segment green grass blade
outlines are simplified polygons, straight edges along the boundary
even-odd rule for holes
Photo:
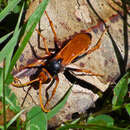
[[[97,122],[97,124],[93,124],[83,125],[74,125],[76,124],[72,125],[74,124],[68,125],[66,125],[59,128],[56,130],[68,130],[72,128],[73,130],[77,129],[90,130],[129,130],[126,128],[112,127],[101,125],[100,126]]]
[[[26,28],[26,31],[30,31],[29,30],[34,23],[38,23],[40,19],[43,14],[44,10],[45,12],[46,7],[48,4],[49,0],[45,0],[40,3],[42,4],[39,4],[39,5],[35,11],[30,17],[28,20],[27,25],[24,26],[28,26]]]
[[[5,65],[6,69],[5,67],[6,73],[5,72],[6,75],[4,76],[9,76],[6,74],[10,74],[11,73],[7,71],[9,70],[11,69],[9,69],[12,56],[14,49],[18,41],[19,35],[18,35],[17,39],[15,40],[17,41],[15,41],[13,46],[11,46],[10,51],[8,54],[6,62],[6,67]],[[20,15],[19,16],[18,21],[15,28],[13,36],[14,38],[16,34],[17,36],[18,31],[20,34],[19,30],[20,32],[19,26],[20,28],[20,23],[21,21],[24,8],[24,2],[23,5],[21,9]]]
[[[4,126],[4,130],[8,129],[6,127],[6,109],[5,104],[6,106],[5,101],[5,91],[6,93],[5,88],[5,67],[6,59],[4,59],[3,64],[3,76],[2,74],[3,82],[3,87],[2,85],[3,89],[2,87],[3,91],[3,100],[2,98],[3,104],[3,112]]]
[[[44,0],[38,7],[32,15],[32,17],[31,15],[28,21],[24,26],[22,31],[24,36],[23,40],[22,41],[20,46],[14,56],[12,60],[9,72],[11,72],[13,68],[16,63],[16,62],[19,58],[26,45],[30,38],[36,26],[36,25],[39,21],[49,1],[50,0]]]
[[[16,122],[16,120],[25,110],[24,109],[22,110],[18,113],[11,119],[7,125],[7,129],[15,120]]]
[[[63,107],[67,101],[68,97],[70,94],[72,86],[71,86],[67,92],[66,91],[65,97],[63,97],[61,101],[57,106],[56,104],[56,108],[55,106],[51,111],[47,113],[47,119],[49,120],[59,112],[62,107],[63,109]]]
[[[4,36],[0,38],[0,44],[2,44],[8,37],[12,35],[13,32],[11,32],[9,33]]]
[[[90,118],[88,118],[87,124],[93,124],[91,123],[97,124],[97,123],[101,125],[112,126],[114,125],[114,121],[112,117],[109,116],[104,114],[105,115],[99,115],[93,118],[90,116]]]
[[[3,69],[1,67],[0,70],[0,97],[3,95],[2,90],[3,92],[3,87],[2,89],[3,83],[3,78],[2,77],[3,73]]]
[[[0,129],[3,130],[4,130],[4,127],[0,125]]]
[[[15,95],[8,86],[4,86],[6,94],[5,92],[5,100],[6,104],[9,104],[10,109],[14,111],[15,112],[19,112],[20,111],[20,107],[18,105],[17,99]],[[2,90],[3,83],[3,79],[2,77],[3,73],[2,75],[3,71],[4,70],[0,69],[0,98],[4,97],[3,96],[3,88]]]
[[[6,97],[5,98],[6,104],[9,104],[10,109],[15,112],[19,112],[20,111],[20,107],[19,106],[18,101],[15,94],[14,94],[8,86],[5,86],[6,90]]]
[[[20,14],[19,15],[18,21],[15,28],[14,35],[18,32],[20,25],[20,23],[22,19],[22,15],[24,10],[24,5],[26,4],[23,3]]]
[[[122,0],[123,14],[123,26],[124,40],[124,54],[125,52],[124,57],[124,67],[126,68],[128,60],[128,47],[129,49],[128,44],[129,46],[128,37],[128,28],[127,24],[128,18],[127,6],[127,2],[123,0]]]
[[[11,11],[12,11],[21,0],[13,0],[10,2],[9,3],[3,10],[0,14],[0,23],[10,12]]]
[[[4,58],[7,58],[6,63],[5,75],[7,75],[8,67],[9,69],[10,62],[14,48],[16,45],[17,44],[20,32],[19,25],[20,27],[20,23],[22,16],[24,5],[23,5],[19,18],[17,24],[12,38],[11,39],[2,50],[0,53],[0,62],[2,62]]]
[[[127,113],[128,111],[129,117],[130,115],[130,103],[129,103],[125,106]]]
[[[15,30],[13,36],[2,50],[0,53],[0,62],[2,62],[5,57],[6,59],[5,74],[6,77],[7,75],[7,73],[9,68],[10,62],[14,48],[16,45],[17,44],[20,32],[19,25],[20,27],[20,22],[22,17],[23,9],[24,5],[22,8],[22,10],[19,17]]]
[[[7,66],[5,76],[7,73],[7,69],[9,67],[9,63],[10,61],[9,57],[11,57],[13,52],[13,50],[18,40],[19,35],[20,33],[20,29],[9,41],[7,45],[6,43],[6,45],[2,50],[1,52],[0,50],[0,62],[2,62],[4,58],[7,58],[7,60],[9,60],[7,64],[6,62],[6,67],[8,64],[8,67]]]
[[[0,50],[0,62],[2,62],[5,57],[7,57],[11,48],[15,48],[13,47],[17,44],[15,44],[18,38],[20,31],[20,29],[17,33],[16,35],[15,33],[15,37],[14,35],[9,42],[8,41],[8,45],[7,43],[6,45],[2,50],[1,52]]]

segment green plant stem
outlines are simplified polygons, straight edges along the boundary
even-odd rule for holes
[[[120,106],[117,106],[113,108],[110,108],[110,106],[108,106],[106,107],[107,109],[98,112],[93,113],[91,116],[94,116],[94,117],[98,115],[101,115],[101,114],[106,114],[106,113],[109,113],[118,110],[119,109],[125,108],[127,104],[124,104]],[[109,109],[110,108],[110,109]]]
[[[6,130],[6,112],[5,99],[5,65],[6,59],[4,59],[3,64],[3,112],[4,126],[4,130]]]
[[[126,0],[122,0],[123,14],[124,12],[123,17],[123,23],[124,37],[124,53],[125,51],[124,58],[124,66],[126,67],[128,59],[128,33],[127,20],[127,6],[126,8],[127,1]]]

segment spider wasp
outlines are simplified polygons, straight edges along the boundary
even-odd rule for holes
[[[80,69],[68,67],[66,66],[68,65],[75,62],[85,56],[91,53],[99,48],[101,44],[101,39],[106,31],[108,29],[105,29],[97,42],[95,46],[94,46],[90,49],[88,49],[91,43],[92,37],[90,33],[81,33],[77,34],[62,48],[58,48],[57,43],[57,37],[53,24],[46,11],[45,12],[51,27],[52,31],[54,35],[55,52],[53,53],[50,51],[49,50],[46,43],[46,40],[38,30],[36,30],[43,40],[43,41],[47,55],[48,56],[43,57],[41,61],[36,62],[32,64],[27,65],[24,69],[27,68],[37,68],[38,70],[38,74],[36,78],[31,80],[31,81],[24,83],[18,83],[17,80],[18,80],[16,76],[14,79],[14,83],[13,81],[12,84],[14,87],[23,87],[28,86],[35,82],[38,82],[39,84],[39,95],[40,103],[41,107],[44,112],[48,112],[51,110],[47,109],[46,108],[46,107],[56,93],[56,88],[58,87],[59,81],[58,74],[62,72],[81,72],[95,76],[102,76],[99,74],[93,73],[92,71],[84,69]],[[49,99],[47,101],[45,105],[43,105],[41,92],[42,84],[49,83],[49,88],[53,85],[56,80],[56,84]]]

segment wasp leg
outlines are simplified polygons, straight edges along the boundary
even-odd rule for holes
[[[51,99],[48,99],[45,105],[45,108],[47,106],[53,97],[55,95],[56,91],[57,88],[59,83],[59,79],[58,76],[54,79],[56,80],[56,84],[52,92],[52,94],[50,98]]]
[[[27,86],[28,86],[34,82],[39,81],[39,78],[37,78],[33,80],[22,84],[14,83],[16,81],[17,83],[16,78],[17,80],[19,79],[15,77],[14,80],[15,81],[10,84],[13,85],[13,86],[18,88],[22,87],[20,88]]]
[[[10,83],[15,87],[24,87],[29,85],[34,82],[39,81],[39,78],[32,80],[28,82],[22,84],[18,78],[16,77],[14,77],[14,82]],[[39,61],[28,65],[21,68],[20,70],[29,69],[34,68],[32,67],[36,67],[42,64],[42,65],[46,64],[42,61]],[[18,82],[19,82],[19,83],[18,84]]]
[[[52,21],[48,15],[46,11],[44,12],[47,17],[51,27],[51,29],[54,35],[54,39],[55,49],[59,50],[57,49],[59,49],[57,43],[57,37],[56,32],[54,28],[53,22]]]
[[[22,66],[20,70],[27,69],[25,68],[29,69],[34,67],[38,67],[40,65],[44,65],[46,64],[42,61],[39,60],[34,63],[27,65],[23,67]],[[47,58],[46,56],[45,58]]]
[[[42,80],[40,80],[39,83],[40,83],[39,88],[39,95],[40,103],[41,107],[44,112],[49,112],[51,110],[47,110],[44,106],[42,100],[41,87],[42,89]]]
[[[34,104],[37,104],[30,93],[28,92],[31,90],[32,86],[30,86],[27,91],[23,88],[23,90],[26,94],[21,104],[21,106],[22,108],[28,95],[30,96]]]
[[[94,46],[86,52],[79,56],[75,58],[72,62],[73,63],[79,60],[89,54],[93,52],[98,49],[99,49],[99,48],[101,44],[101,40],[103,36],[107,30],[109,28],[106,28],[103,32],[95,46]]]
[[[101,44],[101,40],[103,36],[107,30],[109,28],[106,28],[103,32],[96,44],[95,46],[94,46],[89,50],[85,53],[87,55],[93,52],[98,49],[99,49],[99,48]]]
[[[39,34],[43,41],[45,48],[47,54],[50,55],[52,54],[50,53],[46,42],[46,38],[40,33],[38,29],[36,29],[37,33]]]
[[[46,89],[45,93],[46,101],[47,102],[49,98],[48,90],[49,90],[54,83],[55,81],[54,77],[53,79]],[[46,103],[45,102],[45,104],[46,104]]]
[[[72,71],[81,72],[85,72],[83,73],[89,74],[93,76],[101,76],[102,78],[103,75],[95,73],[90,70],[84,69],[79,69],[67,67],[66,69]]]

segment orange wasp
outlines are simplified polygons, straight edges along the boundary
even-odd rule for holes
[[[47,56],[42,58],[42,60],[33,64],[31,64],[23,68],[38,68],[39,72],[37,77],[34,79],[28,82],[22,84],[18,83],[17,82],[17,77],[14,78],[14,82],[12,84],[13,86],[18,87],[23,87],[28,86],[35,82],[38,82],[39,84],[39,95],[40,103],[41,107],[44,112],[49,112],[49,110],[45,108],[53,97],[55,93],[59,82],[58,73],[67,71],[70,72],[81,72],[95,76],[102,76],[99,74],[97,74],[90,71],[91,70],[72,68],[66,66],[68,65],[75,62],[81,58],[94,51],[99,48],[101,43],[101,39],[106,30],[106,28],[95,46],[88,50],[89,46],[90,46],[92,37],[91,34],[87,33],[81,33],[77,34],[62,48],[58,48],[57,43],[57,38],[56,33],[54,29],[53,24],[48,15],[46,11],[45,12],[51,27],[52,31],[54,35],[54,40],[56,52],[55,53],[51,53],[48,48],[46,42],[46,40],[41,34],[38,30],[36,30],[41,37],[42,37],[47,55]],[[56,80],[56,84],[49,99],[47,101],[45,105],[43,105],[41,92],[42,84],[49,83],[49,89],[52,85]]]

